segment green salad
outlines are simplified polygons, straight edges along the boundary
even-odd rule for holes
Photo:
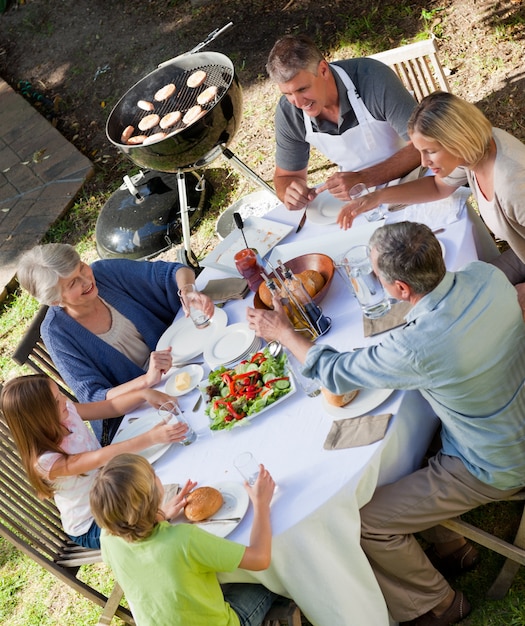
[[[210,430],[227,430],[239,425],[247,423],[247,418],[257,413],[291,391],[292,387],[286,367],[287,358],[284,352],[275,358],[266,350],[253,354],[248,360],[241,361],[235,368],[229,369],[222,366],[210,373],[206,390],[208,397],[208,403],[205,411],[211,421]]]

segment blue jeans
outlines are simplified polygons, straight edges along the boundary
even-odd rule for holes
[[[81,546],[87,548],[96,549],[100,549],[100,536],[101,530],[99,526],[93,521],[90,527],[87,532],[82,535],[78,536],[68,535],[72,541]]]
[[[119,417],[111,418],[100,420],[94,420],[90,422],[91,427],[97,439],[101,444],[103,446],[109,445],[116,434],[124,416]]]
[[[222,585],[225,601],[228,602],[239,618],[241,626],[261,626],[266,615],[278,595],[272,592],[262,585],[258,584],[240,583],[231,583]]]

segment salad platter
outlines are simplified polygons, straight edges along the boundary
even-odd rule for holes
[[[296,390],[295,383],[287,365],[287,358],[284,352],[274,358],[266,348],[243,360],[233,368],[222,366],[211,372],[205,385],[201,386],[201,390],[207,402],[205,412],[210,420],[210,429],[214,431],[231,429],[235,427],[247,425],[251,419],[260,415],[293,394]]]

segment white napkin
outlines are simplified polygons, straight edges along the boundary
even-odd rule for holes
[[[409,221],[423,223],[433,230],[456,221],[460,219],[466,209],[466,201],[471,194],[471,190],[465,187],[459,187],[453,194],[446,198],[438,201],[410,205],[402,210],[388,213],[384,223],[393,223],[403,221]]]

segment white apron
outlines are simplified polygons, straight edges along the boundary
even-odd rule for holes
[[[313,131],[311,119],[303,110],[306,131],[305,140],[316,148],[329,159],[339,166],[340,171],[357,171],[384,161],[398,151],[407,144],[387,122],[379,121],[372,116],[364,104],[361,98],[357,96],[355,87],[347,73],[336,65],[329,65],[341,78],[347,90],[349,100],[358,121],[358,126],[349,129],[340,135],[334,135]]]

